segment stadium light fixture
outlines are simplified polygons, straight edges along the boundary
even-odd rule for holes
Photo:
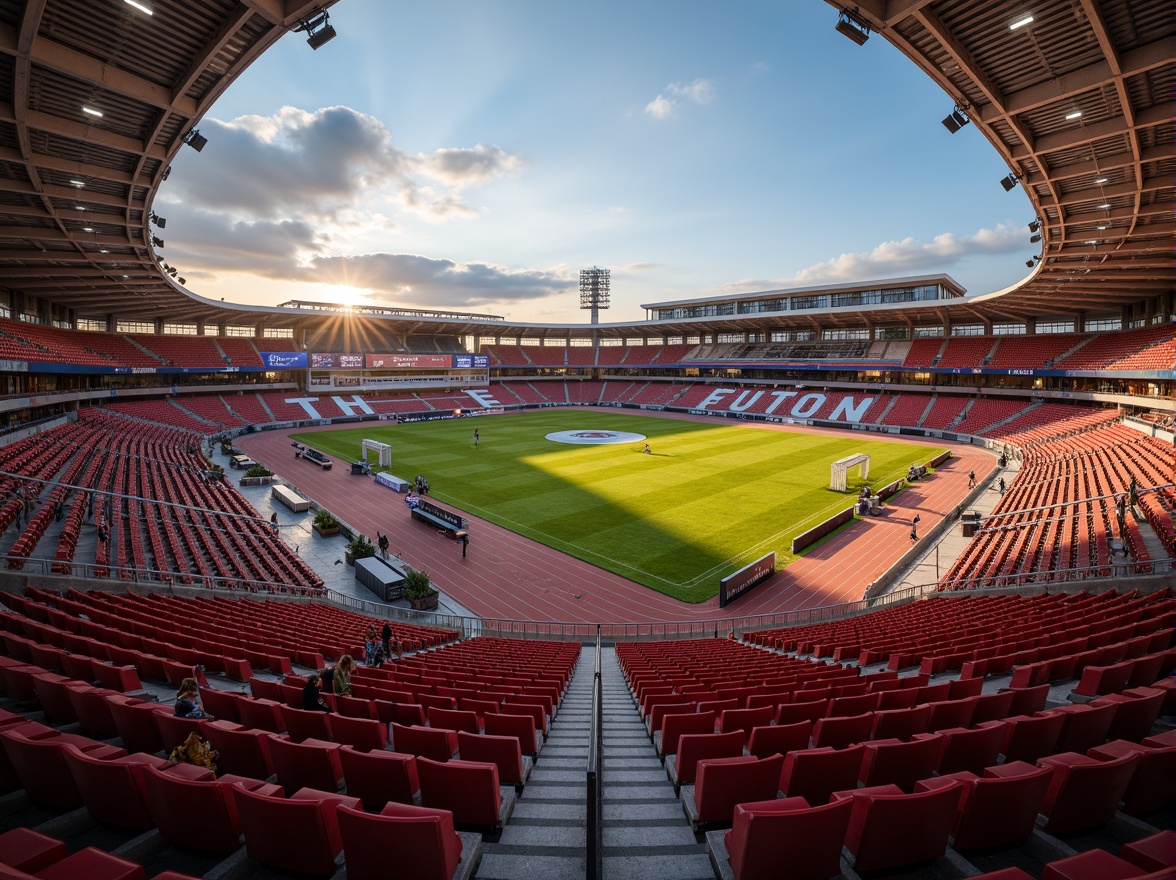
[[[149,16],[153,15],[153,9],[148,5],[140,0],[124,0],[128,5],[140,11]]]
[[[1095,178],[1094,183],[1100,185],[1106,184],[1110,178],[1103,176],[1101,177]]]
[[[834,29],[860,46],[865,44],[869,40],[870,28],[868,24],[852,14],[848,10],[842,9],[839,14],[839,19]]]
[[[1070,121],[1075,120],[1082,117],[1083,113],[1082,111],[1077,109],[1070,112],[1065,115],[1065,120]]]
[[[1111,208],[1111,207],[1110,203],[1104,203],[1097,206],[1100,209],[1107,210]]]
[[[1026,266],[1029,268],[1034,268],[1041,259],[1041,255],[1034,255],[1031,259],[1026,261]]]
[[[1110,228],[1109,224],[1104,224],[1102,225],[1098,225],[1096,228],[1097,230],[1104,231]]]
[[[949,133],[953,134],[970,123],[970,120],[965,114],[962,107],[956,105],[951,113],[941,121]]]
[[[101,118],[105,115],[102,111],[84,104],[81,109],[84,114],[92,116],[96,118]]]
[[[1037,232],[1040,228],[1041,224],[1040,220],[1036,218],[1028,224],[1028,227],[1031,232]]]
[[[1001,179],[1000,183],[1006,192],[1011,191],[1017,184],[1018,179],[1016,174],[1010,174]]]
[[[157,236],[152,236],[152,244],[157,248],[163,248],[165,245],[165,241]]]
[[[201,135],[198,130],[194,129],[183,138],[183,142],[192,147],[195,151],[199,152],[203,150],[207,143],[207,138]]]
[[[329,14],[317,6],[310,16],[299,20],[298,27],[294,28],[294,32],[305,32],[307,36],[307,43],[311,46],[312,50],[316,50],[337,36],[334,27],[329,24]]]
[[[85,187],[85,182],[81,180],[77,179],[70,179],[70,184],[77,188],[81,188]]]
[[[92,233],[94,232],[94,228],[92,227],[83,227],[83,232],[88,233]]]
[[[166,218],[160,217],[155,212],[151,212],[150,217],[151,221],[161,229],[166,228]]]
[[[186,280],[182,277],[180,277],[175,280],[181,285],[186,285]],[[223,302],[223,298],[222,296],[222,300]]]
[[[1026,13],[1010,22],[1009,27],[1010,31],[1015,31],[1034,22],[1034,16],[1030,13]]]
[[[1038,233],[1031,235],[1029,239],[1031,243],[1039,243],[1042,239],[1042,235]]]

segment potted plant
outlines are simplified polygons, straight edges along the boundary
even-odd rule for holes
[[[405,575],[405,581],[403,595],[409,602],[412,608],[416,610],[437,610],[439,593],[431,585],[430,576],[427,571],[407,567]]]
[[[321,537],[329,537],[339,534],[340,528],[340,521],[328,511],[324,509],[319,509],[316,514],[312,526],[315,532]]]
[[[348,565],[354,565],[356,560],[371,557],[375,555],[375,548],[371,540],[366,535],[358,534],[346,545],[345,552],[345,560]]]
[[[269,484],[272,480],[273,472],[261,464],[255,464],[245,472],[239,481],[241,486]]]

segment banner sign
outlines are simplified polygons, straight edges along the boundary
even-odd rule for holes
[[[474,369],[472,368],[484,369],[489,367],[489,359],[488,355],[457,354],[453,356],[453,362],[452,367],[460,369]]]
[[[267,369],[293,369],[306,368],[308,364],[307,354],[303,352],[268,352],[262,351],[260,354]]]
[[[370,369],[401,369],[424,368],[449,368],[452,364],[453,355],[411,354],[367,354],[366,359],[366,366]]]
[[[768,579],[775,572],[775,552],[773,551],[753,562],[736,572],[720,580],[719,599],[719,607],[723,608]]]

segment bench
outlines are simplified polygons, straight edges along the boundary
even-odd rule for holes
[[[303,459],[319,465],[322,469],[327,470],[332,467],[332,460],[322,453],[311,448],[306,448],[302,454]]]
[[[464,529],[465,525],[461,517],[457,514],[439,507],[431,502],[422,499],[411,511],[412,518],[433,525],[439,529],[445,531],[450,538],[454,537],[457,531]]]

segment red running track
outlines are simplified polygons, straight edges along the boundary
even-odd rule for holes
[[[415,567],[427,569],[441,590],[473,613],[484,618],[575,623],[637,623],[705,620],[802,610],[862,599],[867,586],[891,567],[910,547],[910,519],[921,514],[919,533],[924,536],[957,507],[966,494],[969,469],[986,476],[994,466],[994,455],[975,446],[903,437],[908,444],[951,448],[954,455],[928,483],[912,485],[884,508],[884,515],[860,521],[794,562],[745,597],[719,611],[717,597],[697,605],[681,602],[470,515],[471,535],[467,558],[462,558],[460,544],[410,518],[402,497],[370,480],[353,478],[345,464],[327,472],[292,456],[290,434],[336,429],[329,426],[265,432],[238,438],[237,445],[352,526],[373,537],[377,531],[389,535],[391,549]],[[747,422],[744,427],[845,436],[843,431]],[[708,418],[642,411],[641,415],[704,421]],[[869,439],[894,439],[884,435],[869,435]],[[589,422],[592,408],[583,409]]]

